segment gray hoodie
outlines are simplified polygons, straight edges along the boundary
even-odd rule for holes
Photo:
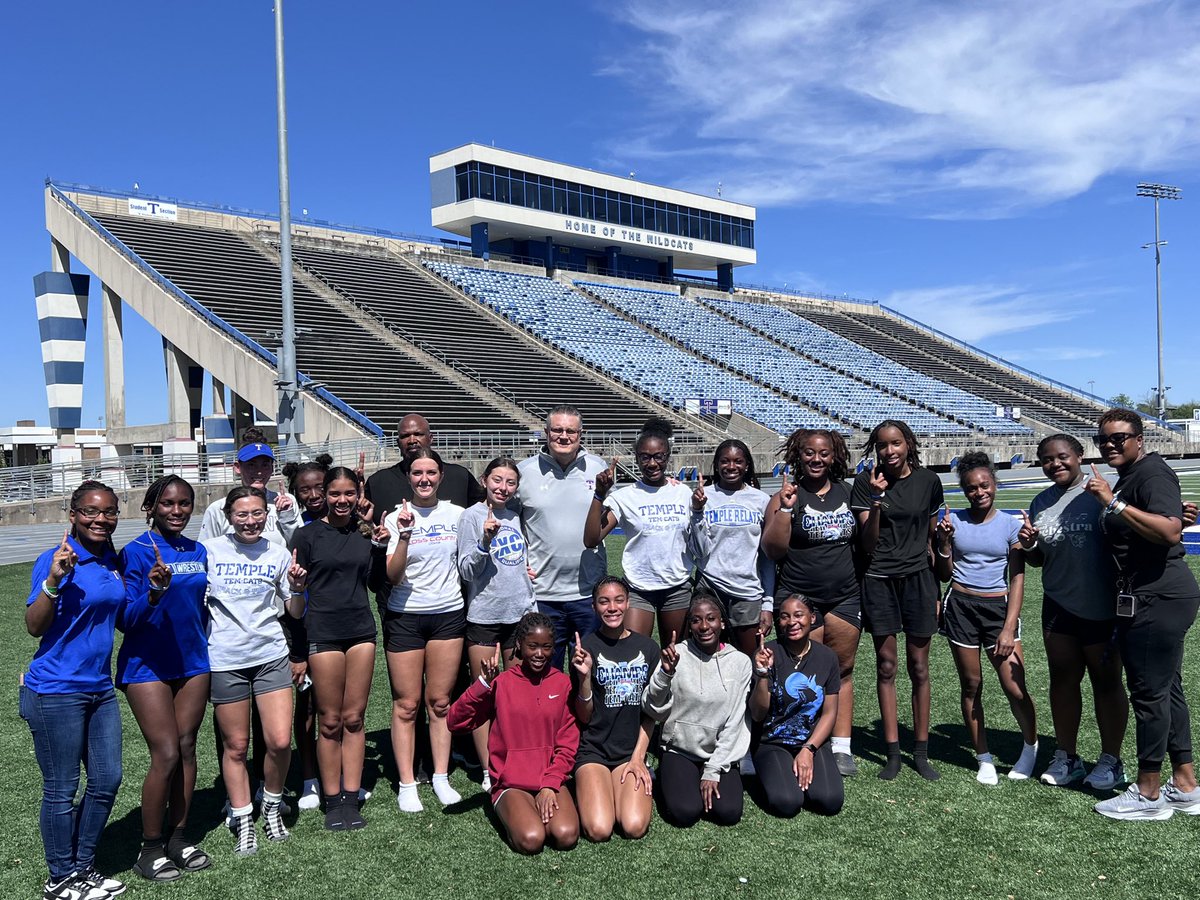
[[[527,569],[526,545],[518,514],[506,508],[494,515],[500,523],[500,529],[486,550],[480,542],[488,508],[485,502],[479,502],[463,512],[458,522],[457,557],[459,572],[467,587],[467,621],[478,624],[515,624],[526,612],[536,609],[532,586]]]
[[[731,645],[725,644],[712,655],[704,654],[691,639],[675,645],[680,657],[674,675],[668,675],[660,664],[651,677],[643,693],[643,711],[661,725],[663,749],[674,751],[704,763],[702,780],[716,781],[747,753],[750,743],[750,735],[747,701],[752,672],[751,659]]]

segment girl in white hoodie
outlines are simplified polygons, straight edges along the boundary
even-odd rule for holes
[[[705,815],[720,825],[737,824],[743,813],[743,789],[738,763],[745,755],[751,743],[746,702],[753,668],[749,657],[720,640],[724,623],[719,603],[711,596],[699,594],[692,601],[685,621],[691,637],[676,645],[674,633],[663,648],[661,662],[647,684],[643,697],[643,711],[662,725],[662,750],[658,772],[661,789],[660,815],[671,824],[688,828]]]

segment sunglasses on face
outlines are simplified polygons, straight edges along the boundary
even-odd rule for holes
[[[1108,434],[1095,434],[1092,439],[1094,444],[1098,449],[1110,444],[1119,449],[1129,440],[1138,436],[1130,433],[1118,433]]]

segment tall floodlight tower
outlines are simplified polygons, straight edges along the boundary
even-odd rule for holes
[[[295,350],[295,334],[291,240],[290,191],[288,152],[284,50],[283,0],[275,0],[275,51],[276,55],[280,234],[282,321],[277,383],[279,404],[276,418],[279,437],[285,459],[291,457],[297,449],[303,429],[303,409],[299,389]]]
[[[1138,183],[1137,188],[1137,197],[1153,197],[1155,234],[1153,243],[1143,245],[1143,249],[1153,246],[1155,253],[1155,264],[1157,331],[1157,414],[1160,419],[1165,418],[1166,409],[1163,352],[1163,326],[1161,284],[1161,248],[1168,242],[1160,240],[1159,215],[1159,200],[1181,200],[1181,189],[1176,186],[1153,183]]]

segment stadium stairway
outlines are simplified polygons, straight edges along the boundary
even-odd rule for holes
[[[298,281],[294,286],[297,366],[388,432],[396,431],[402,415],[415,409],[423,412],[438,429],[464,431],[526,431],[525,425],[407,355]],[[280,271],[243,237],[229,231],[113,215],[96,215],[103,225],[165,277],[217,316],[263,346],[276,346],[281,322]]]

